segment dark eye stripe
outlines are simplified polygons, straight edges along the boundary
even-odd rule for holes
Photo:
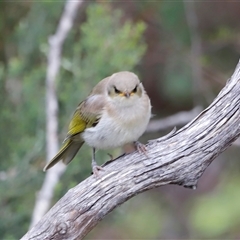
[[[138,84],[137,86],[136,84],[136,87],[131,91],[134,93],[138,92],[137,91]]]
[[[114,86],[115,93],[120,94],[118,93],[122,93]]]

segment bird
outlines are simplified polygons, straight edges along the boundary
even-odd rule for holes
[[[67,135],[60,150],[52,160],[47,163],[43,170],[46,171],[61,160],[66,164],[71,162],[83,144],[85,143],[92,148],[92,171],[95,176],[99,176],[99,171],[104,169],[100,166],[98,166],[95,157],[95,153],[96,149],[101,149],[105,150],[114,148],[121,147],[127,144],[133,143],[138,151],[146,153],[145,145],[138,141],[139,137],[144,133],[151,117],[151,105],[150,100],[144,88],[137,75],[128,71],[121,71],[103,79],[94,87],[86,99],[79,104],[74,113],[70,122]]]

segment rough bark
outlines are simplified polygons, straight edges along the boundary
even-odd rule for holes
[[[110,212],[115,208],[129,199],[142,192],[167,184],[176,184],[195,189],[199,178],[210,163],[222,152],[233,143],[240,134],[240,116],[239,112],[240,96],[240,63],[239,63],[232,77],[210,106],[203,111],[193,120],[181,129],[177,131],[173,131],[168,135],[158,139],[152,140],[147,144],[147,156],[136,152],[120,157],[116,160],[108,164],[104,167],[105,171],[101,173],[101,178],[97,179],[91,176],[67,192],[52,208],[22,239],[81,239],[101,220]]]

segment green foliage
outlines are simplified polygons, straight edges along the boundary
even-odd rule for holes
[[[84,69],[92,68],[92,71],[87,71],[83,77],[89,78],[100,77],[102,78],[114,72],[124,70],[132,70],[142,56],[146,48],[142,41],[141,37],[146,26],[142,23],[133,24],[127,20],[121,27],[121,21],[122,15],[119,10],[111,10],[109,6],[93,5],[88,8],[87,13],[88,20],[81,28],[82,34],[81,32],[82,37],[79,45],[82,49],[81,55],[85,55],[84,60],[80,66]],[[77,48],[76,53],[78,54]]]
[[[58,4],[54,3],[54,1],[37,1],[32,4],[30,10],[22,21],[20,21],[15,33],[15,37],[18,43],[18,50],[22,57],[23,56],[28,66],[29,66],[40,57],[39,50],[42,44],[46,43],[48,40],[49,34],[53,34],[63,7],[65,2],[58,2]],[[31,63],[28,62],[31,61]]]

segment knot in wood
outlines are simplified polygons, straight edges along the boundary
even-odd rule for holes
[[[57,228],[57,232],[61,235],[65,235],[67,233],[68,225],[67,224],[62,222],[63,223],[58,224]]]

